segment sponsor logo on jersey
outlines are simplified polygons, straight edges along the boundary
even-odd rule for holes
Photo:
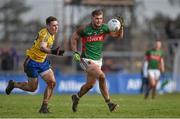
[[[89,36],[85,38],[86,40],[86,42],[90,42],[103,41],[104,39],[104,34],[99,34],[101,35]]]

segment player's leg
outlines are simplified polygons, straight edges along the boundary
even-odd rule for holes
[[[101,93],[105,100],[105,101],[109,100],[109,95],[106,83],[105,75],[102,71],[99,75],[98,79],[99,81],[99,85]]]
[[[92,76],[91,74],[87,73],[87,79],[86,83],[82,86],[80,90],[77,94],[73,94],[72,97],[72,103],[73,101],[72,108],[73,112],[76,112],[77,110],[77,108],[80,98],[84,95],[93,87],[96,82],[96,77]]]
[[[150,76],[148,76],[147,81],[148,83],[146,85],[145,92],[144,99],[147,99],[149,96],[149,94],[151,90],[151,86],[150,81],[150,79],[151,81]]]
[[[96,63],[90,62],[89,61],[88,66],[86,70],[87,74],[87,79],[86,84],[83,85],[78,93],[78,97],[81,97],[85,94],[92,88],[93,88],[93,87],[96,82],[96,78],[97,80],[100,71],[98,65],[94,64]]]
[[[98,76],[100,90],[103,97],[109,108],[109,109],[111,112],[116,111],[117,107],[119,107],[119,105],[114,103],[110,100],[110,98],[107,86],[106,81],[105,74],[101,71],[99,72],[102,72],[98,75],[99,77]]]
[[[148,84],[145,90],[144,100],[145,98],[146,100],[149,96],[149,94],[151,90],[150,84]]]
[[[26,75],[29,77],[28,80],[28,82],[16,82],[12,80],[10,80],[6,89],[6,94],[8,94],[9,95],[14,88],[18,88],[23,90],[26,91],[34,92],[37,88],[38,86],[38,79],[37,81],[38,73],[37,69],[38,68],[34,67],[33,63],[34,65],[34,61],[33,61],[28,58],[26,58],[24,67]]]
[[[87,80],[85,84],[83,85],[78,93],[78,97],[81,97],[87,93],[92,87],[93,89],[94,84],[95,86],[96,81],[96,77],[92,76],[92,75],[87,73]]]
[[[56,82],[53,71],[50,69],[47,70],[41,73],[41,75],[44,81],[46,82],[47,86],[45,90],[43,100],[42,105],[39,111],[41,113],[49,113],[48,107],[48,103],[53,93],[53,92]]]
[[[80,64],[81,68],[85,71],[86,71],[87,75],[87,80],[85,84],[81,87],[80,91],[76,94],[74,94],[71,96],[73,104],[72,103],[72,108],[73,112],[76,112],[77,111],[77,107],[79,102],[80,97],[81,97],[87,93],[94,85],[96,81],[96,76],[94,77],[91,72],[93,71],[91,71],[92,69],[91,62],[88,60],[83,59],[83,60]]]
[[[26,91],[34,92],[37,88],[38,86],[38,82],[37,78],[28,78],[28,82],[16,82],[12,80],[10,80],[6,89],[6,94],[9,95],[14,88],[18,88],[23,90]]]
[[[148,77],[146,78],[144,78],[144,82],[143,93],[144,93],[147,95],[149,94],[146,94],[148,92],[149,93],[150,88],[149,85],[148,81],[149,83]],[[148,96],[145,98],[146,99]]]
[[[140,93],[143,93],[144,89],[144,77],[141,77],[141,81],[142,83],[140,89]]]
[[[160,77],[160,71],[159,70],[155,70],[154,73],[154,84],[152,88],[152,99],[154,99],[156,95],[156,89],[158,81]]]
[[[148,78],[147,77],[143,77],[142,80],[142,84],[141,89],[142,87],[141,92],[142,93],[143,93],[147,90],[148,86]]]
[[[38,82],[37,78],[28,78],[28,82],[14,82],[14,87],[17,88],[21,89],[25,91],[27,91],[34,92],[37,88],[38,86]]]
[[[149,79],[150,88],[152,89],[152,97],[156,96],[155,95],[156,85],[156,81],[154,72],[153,70],[153,74],[149,76],[150,81]]]
[[[156,89],[157,81],[158,80],[154,79],[154,84],[152,88],[152,99],[154,99],[156,95]]]
[[[106,81],[105,74],[104,74],[99,66],[92,62],[91,62],[89,66],[91,67],[87,70],[91,76],[97,77],[95,78],[99,80],[99,85],[101,93],[105,101],[108,105],[109,109],[111,112],[116,110],[116,108],[120,105],[115,104],[111,102],[108,90],[106,83]]]
[[[156,85],[156,81],[153,76],[149,76],[149,84],[146,91],[145,96],[144,98],[147,99],[151,90],[152,90],[152,95],[156,92],[154,92]]]
[[[147,80],[148,80],[147,87],[145,91],[144,99],[147,99],[149,96],[149,94],[152,88],[152,78],[154,77],[154,73],[153,70],[149,69],[148,71],[148,75]]]

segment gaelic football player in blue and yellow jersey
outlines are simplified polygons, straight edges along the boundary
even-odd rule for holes
[[[32,47],[26,51],[26,54],[27,56],[24,63],[24,71],[28,77],[28,81],[26,82],[16,82],[12,80],[10,80],[6,89],[6,94],[9,95],[14,88],[18,88],[23,90],[26,91],[34,92],[37,89],[38,85],[38,76],[40,75],[42,78],[47,84],[47,86],[45,90],[42,105],[39,111],[41,113],[49,113],[48,107],[48,103],[52,95],[56,82],[54,75],[54,74],[51,68],[48,60],[47,57],[48,54],[59,55],[63,55],[64,51],[59,49],[61,48],[59,47],[53,50],[52,48],[53,42],[54,44],[55,35],[58,31],[58,22],[56,18],[52,16],[51,16],[46,19],[46,28],[41,29],[38,34],[37,38],[36,38]]]
[[[117,38],[122,39],[123,35],[123,23],[121,22],[121,24],[122,24],[120,29],[114,32],[111,32],[107,24],[103,23],[103,11],[101,10],[94,10],[91,15],[91,23],[88,24],[81,27],[74,32],[71,39],[71,47],[73,51],[73,57],[75,61],[79,61],[82,68],[87,74],[87,80],[85,84],[81,87],[80,91],[76,94],[72,95],[72,103],[73,101],[72,108],[72,109],[75,113],[77,110],[77,108],[80,98],[84,95],[95,85],[97,79],[99,81],[99,85],[101,93],[104,99],[107,104],[110,111],[110,112],[115,111],[118,106],[118,104],[113,103],[109,95],[106,83],[106,78],[104,73],[101,69],[102,63],[102,53],[103,45],[105,38],[106,35],[110,35],[114,37],[119,37]],[[77,45],[78,41],[81,37],[82,45],[82,49],[81,56],[78,52],[77,49]],[[120,21],[124,21],[122,19]]]

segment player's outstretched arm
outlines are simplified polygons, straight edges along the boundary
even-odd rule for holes
[[[56,49],[51,49],[47,47],[47,43],[45,42],[41,42],[40,50],[43,52],[44,52],[48,54],[58,55],[62,56],[64,54],[64,50],[61,50],[60,47],[54,48]]]
[[[60,49],[60,47],[58,47],[56,48],[51,50],[51,54],[56,55],[63,56],[63,55],[65,51]]]
[[[124,28],[122,26],[118,31],[114,32],[110,32],[110,34],[113,38],[114,37],[122,39],[124,34]]]
[[[160,70],[161,72],[165,72],[165,69],[164,60],[165,59],[161,58],[160,63]]]
[[[119,20],[121,24],[120,33],[120,37],[123,38],[124,32],[124,26],[125,24],[124,19],[121,15],[119,18],[118,16],[118,20]]]
[[[79,38],[79,34],[78,36],[77,31],[75,31],[72,36],[71,39],[71,48],[73,52],[73,60],[76,61],[80,61],[80,55],[77,51],[77,42]]]
[[[75,31],[72,36],[71,39],[71,43],[70,41],[71,46],[71,50],[74,52],[77,52],[77,42],[79,38],[79,34],[78,36],[77,31]]]
[[[118,20],[120,22],[121,26],[119,30],[115,32],[111,32],[110,35],[114,37],[118,37],[118,38],[122,39],[124,34],[124,19],[121,15],[120,17],[119,15]]]

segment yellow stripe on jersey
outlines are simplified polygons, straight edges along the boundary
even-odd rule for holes
[[[33,45],[30,49],[26,50],[26,55],[28,56],[33,60],[39,62],[44,62],[45,58],[46,60],[47,55],[48,54],[41,51],[40,52],[40,48],[41,42],[47,42],[47,47],[50,48],[52,47],[54,40],[54,35],[52,35],[48,32],[47,28],[44,28],[39,31],[37,39],[35,40]]]

